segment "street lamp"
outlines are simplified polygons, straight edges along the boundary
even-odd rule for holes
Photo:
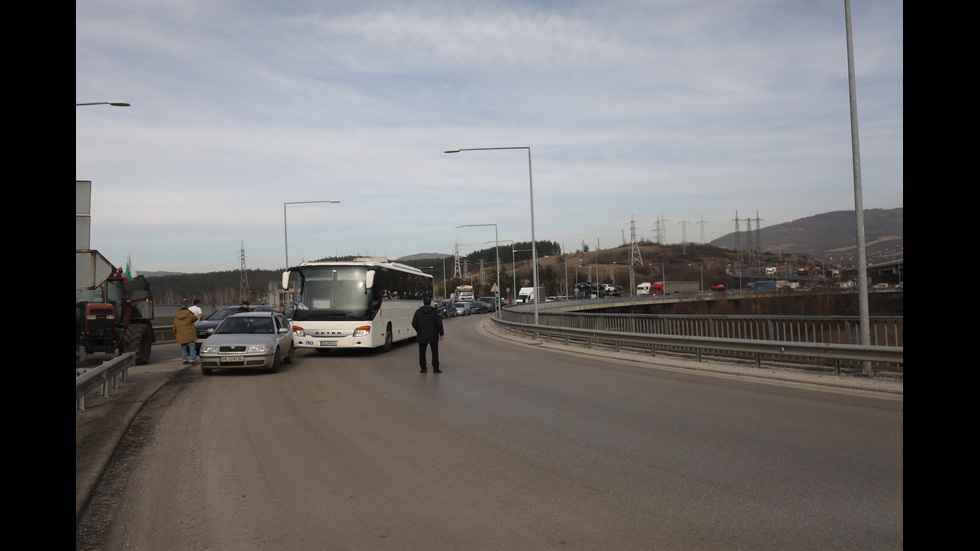
[[[502,240],[505,242],[510,242],[512,246],[512,265],[513,287],[513,291],[515,294],[517,290],[516,283],[516,260],[515,241],[511,240]],[[488,243],[487,241],[483,243]]]
[[[456,228],[484,226],[493,226],[495,229],[495,245],[496,267],[496,272],[497,302],[495,305],[495,309],[498,319],[501,319],[500,308],[500,301],[499,297],[500,291],[500,267],[499,244],[497,228],[497,224],[465,224],[461,225],[456,225]]]
[[[286,262],[285,268],[289,270],[288,251],[287,219],[286,216],[286,206],[290,204],[299,204],[322,203],[340,203],[340,200],[327,200],[325,201],[312,201],[290,202],[284,202],[283,205],[284,231],[285,258]]]
[[[534,322],[536,326],[539,322],[539,309],[538,304],[540,297],[537,297],[538,288],[538,273],[536,252],[533,195],[533,185],[531,155],[530,147],[526,146],[519,146],[515,147],[470,148],[447,149],[443,153],[456,153],[464,151],[510,150],[527,150],[528,158],[531,226],[533,274],[533,280],[534,292],[536,297],[534,301]]]
[[[76,103],[76,107],[78,106],[99,105],[103,105],[120,106],[125,107],[130,106],[129,102],[122,100],[111,100],[109,101],[100,102],[80,103]]]
[[[704,291],[703,267],[703,262],[699,264],[700,276],[700,291]],[[689,263],[688,266],[693,266],[693,264]]]

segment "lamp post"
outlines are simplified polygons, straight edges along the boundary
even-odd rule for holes
[[[516,249],[512,247],[512,254],[518,252],[533,252],[533,249],[528,249],[522,250]],[[517,288],[515,283],[514,293],[514,297],[515,303],[519,294],[519,288]],[[515,281],[516,283],[516,258],[515,256],[514,264],[515,268],[514,273]],[[536,290],[535,293],[536,295]]]
[[[78,106],[101,105],[106,105],[127,107],[131,105],[129,102],[122,100],[109,100],[111,101],[98,102],[80,103],[76,103],[76,107]]]
[[[287,217],[287,211],[286,206],[292,204],[300,204],[323,203],[340,203],[340,200],[328,200],[324,201],[311,201],[289,202],[284,202],[283,205],[284,231],[284,236],[285,256],[286,264],[285,268],[289,270],[288,251]]]
[[[567,262],[567,253],[563,250],[565,278],[564,284],[564,294],[567,300],[568,292],[568,285],[567,287],[568,282],[567,277],[568,273]],[[564,250],[564,245],[563,248]]]
[[[443,267],[443,299],[448,298],[447,285],[446,272],[445,259],[444,255],[442,259]]]
[[[495,245],[496,267],[496,272],[497,302],[495,305],[495,311],[497,314],[498,319],[501,319],[499,298],[500,290],[500,268],[499,245],[497,224],[465,224],[461,225],[456,225],[456,228],[486,226],[493,226],[495,230]]]
[[[537,295],[538,285],[538,275],[536,251],[533,197],[533,185],[531,155],[530,147],[526,146],[519,146],[517,147],[466,148],[447,149],[443,152],[448,153],[456,153],[464,151],[510,150],[527,150],[529,178],[530,206],[531,233],[533,272],[533,286]],[[536,326],[539,322],[539,315],[538,298],[536,297],[534,304],[534,322]]]
[[[853,189],[855,208],[858,281],[859,339],[859,343],[866,346],[870,344],[870,326],[865,226],[864,221],[863,191],[862,187],[855,76],[851,19],[850,0],[845,0],[845,23],[848,69],[852,156]],[[870,361],[863,361],[862,366],[862,374],[871,376],[872,372]]]
[[[515,293],[517,289],[516,284],[516,261],[515,246],[515,241],[511,240],[502,240],[505,242],[510,242],[512,246],[512,266],[513,286],[513,290]]]
[[[704,291],[703,269],[703,263],[701,263],[697,265],[699,265],[700,275],[700,291]],[[689,263],[688,266],[693,266],[693,264]]]

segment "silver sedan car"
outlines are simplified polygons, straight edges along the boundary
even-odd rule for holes
[[[202,374],[209,375],[215,369],[260,369],[275,373],[282,363],[291,363],[294,352],[292,333],[289,322],[283,315],[277,312],[249,312],[234,314],[226,318],[201,345],[199,358]]]

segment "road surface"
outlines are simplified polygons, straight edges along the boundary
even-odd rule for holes
[[[447,338],[440,346],[443,374],[418,374],[417,344],[400,343],[387,353],[336,352],[326,357],[303,351],[279,373],[223,372],[210,376],[183,369],[142,408],[76,527],[76,549],[362,550],[367,549],[901,549],[903,545],[903,402],[901,394],[862,392],[760,380],[736,375],[712,375],[601,356],[558,352],[489,337],[477,328],[486,315],[446,320]]]

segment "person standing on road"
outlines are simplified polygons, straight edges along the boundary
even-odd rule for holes
[[[199,307],[200,299],[194,299],[192,306],[189,307],[189,309],[196,317],[196,321],[202,321],[203,317],[203,310]]]
[[[426,354],[426,346],[430,347],[432,352],[432,364],[434,373],[441,373],[438,349],[439,342],[444,339],[444,329],[441,315],[436,307],[431,306],[431,297],[425,296],[423,300],[423,306],[416,310],[412,322],[412,326],[416,330],[419,349],[419,357],[420,373],[427,373]]]
[[[173,330],[176,339],[181,348],[182,359],[184,364],[200,364],[196,359],[196,343],[197,333],[194,324],[197,318],[189,309],[186,300],[174,316]]]

